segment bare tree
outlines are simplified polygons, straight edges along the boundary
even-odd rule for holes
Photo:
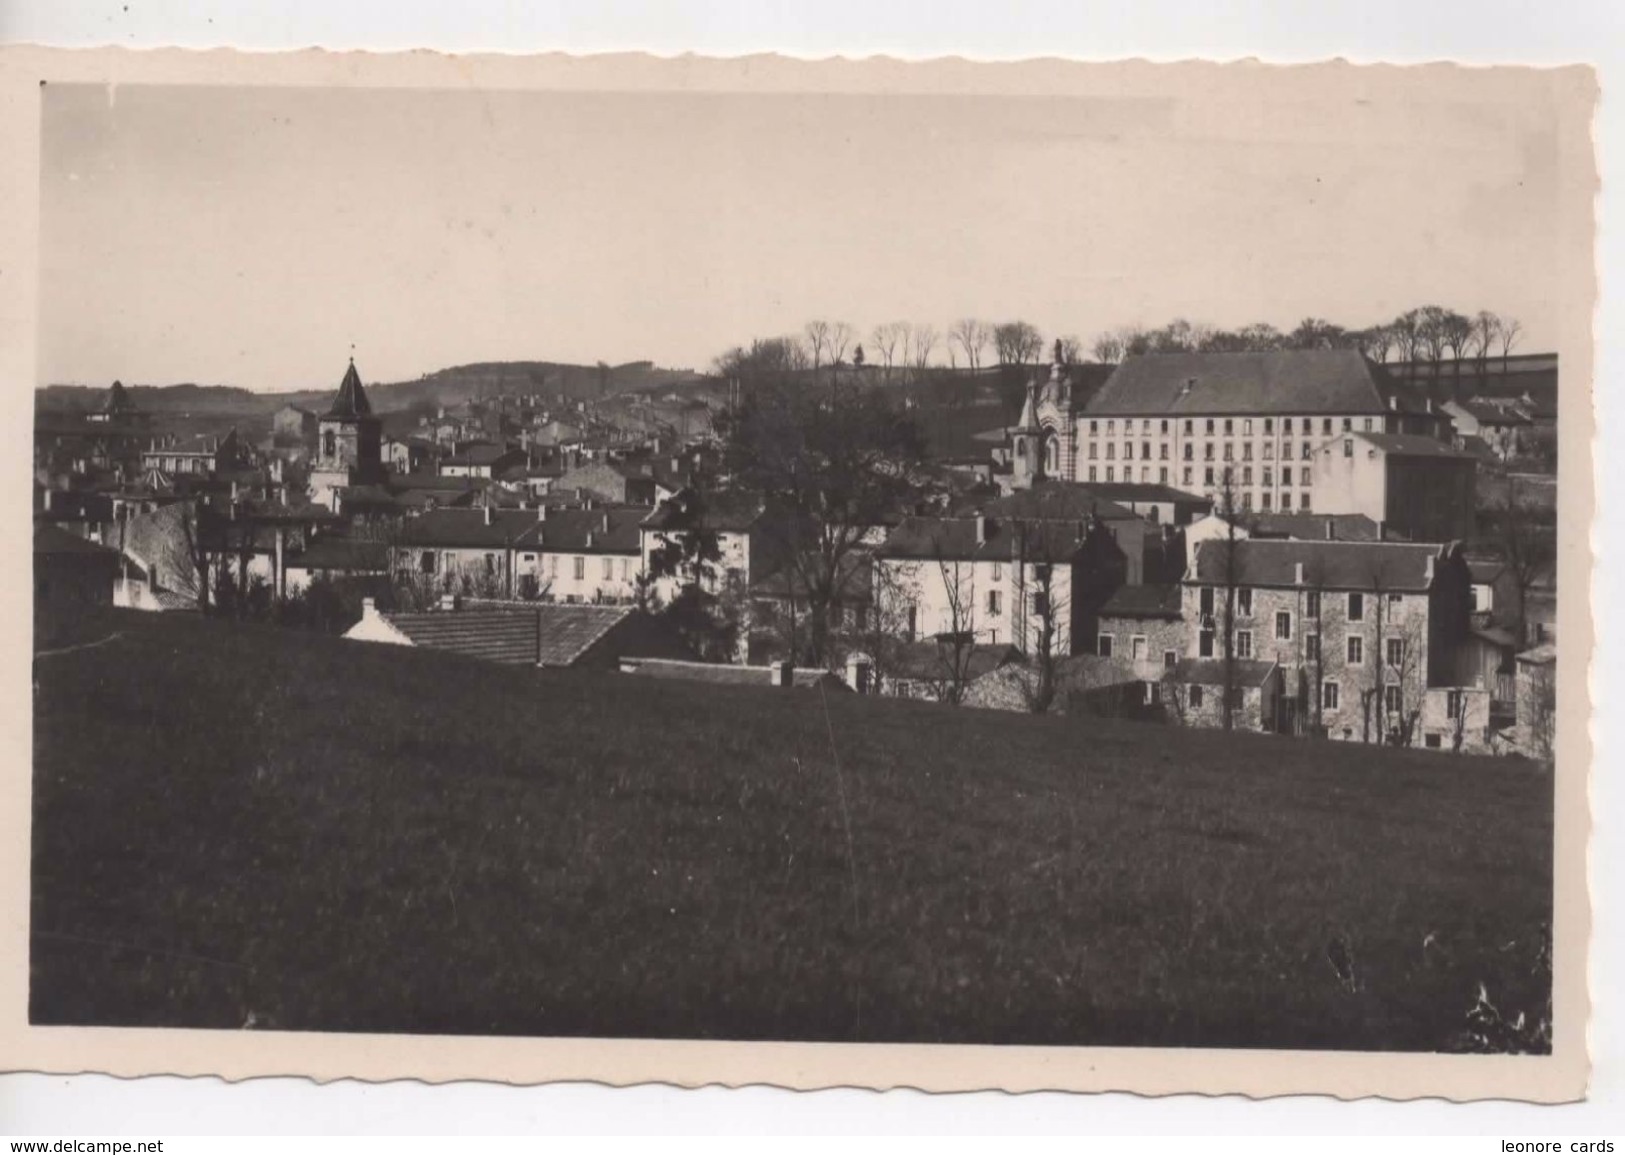
[[[922,373],[929,367],[930,359],[940,339],[936,330],[930,323],[916,323],[909,328],[908,361],[917,374]]]
[[[1221,472],[1221,484],[1216,496],[1216,508],[1222,512],[1226,527],[1224,537],[1205,544],[1204,548],[1219,547],[1219,577],[1224,599],[1223,620],[1218,626],[1222,647],[1222,711],[1223,729],[1230,732],[1233,728],[1238,682],[1237,657],[1235,650],[1240,562],[1238,545],[1242,541],[1237,532],[1238,512],[1233,469],[1231,465],[1225,463]]]
[[[1058,338],[1057,346],[1062,363],[1068,365],[1078,364],[1083,360],[1085,349],[1081,338],[1075,335],[1069,334]]]
[[[1472,319],[1472,350],[1475,362],[1476,375],[1480,388],[1487,384],[1488,371],[1487,365],[1501,332],[1502,324],[1501,319],[1494,313],[1488,310],[1479,310]]]
[[[1498,335],[1503,375],[1507,372],[1509,359],[1512,351],[1522,336],[1522,325],[1516,318],[1501,318],[1500,331]]]
[[[977,593],[974,565],[956,557],[950,558],[939,535],[933,535],[933,553],[948,610],[948,631],[938,637],[938,696],[941,701],[954,705],[961,704],[969,685],[976,633]]]
[[[1127,341],[1120,333],[1113,331],[1100,334],[1095,340],[1092,349],[1095,359],[1104,364],[1115,364],[1121,361],[1125,354]]]
[[[1531,589],[1555,558],[1553,536],[1543,526],[1537,525],[1531,511],[1519,501],[1516,477],[1508,475],[1506,495],[1494,515],[1500,549],[1505,563],[1513,578],[1517,601],[1518,636],[1521,645],[1529,644],[1529,597]]]
[[[871,334],[871,346],[879,356],[882,368],[882,379],[884,384],[890,385],[893,369],[900,350],[906,359],[907,334],[908,326],[906,322],[889,322],[875,326]]]
[[[1020,682],[1027,711],[1039,715],[1052,709],[1058,692],[1057,669],[1064,632],[1070,628],[1067,599],[1056,587],[1058,540],[1066,528],[1051,523],[1018,521],[1012,524],[1014,576],[1017,580],[1016,596],[1019,600],[1020,646],[1028,661],[1031,674]]]
[[[992,340],[999,363],[1006,366],[1024,366],[1035,362],[1041,353],[1043,344],[1042,336],[1035,327],[1025,321],[1013,321],[994,326],[992,330]]]
[[[1453,360],[1453,373],[1458,391],[1462,366],[1470,351],[1476,330],[1473,320],[1455,311],[1446,310],[1438,320],[1441,344]]]
[[[1379,362],[1386,362],[1391,351],[1395,345],[1395,335],[1390,325],[1379,324],[1360,331],[1357,335],[1357,342],[1363,354],[1370,359]]]
[[[989,340],[989,327],[982,321],[972,318],[963,318],[952,325],[949,330],[949,340],[957,343],[963,352],[970,370],[975,373],[981,367],[981,355]]]
[[[830,321],[816,320],[807,323],[804,329],[805,340],[810,353],[812,370],[816,373],[827,361],[831,360],[830,351],[832,337]]]

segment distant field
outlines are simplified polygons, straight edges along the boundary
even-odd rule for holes
[[[113,642],[36,661],[31,1017],[37,1023],[561,1035],[1432,1050],[1452,1047],[1482,981],[1503,1010],[1544,1010],[1549,979],[1531,962],[1551,910],[1551,778],[1524,763],[980,712],[851,696],[490,667],[428,653],[197,619],[111,613]]]

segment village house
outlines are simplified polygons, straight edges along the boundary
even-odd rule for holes
[[[642,523],[653,511],[647,506],[601,506],[590,501],[583,507],[538,505],[530,517],[531,524],[513,540],[515,594],[563,603],[630,603],[636,598],[643,569],[641,545]]]
[[[1222,661],[1225,657],[1223,638],[1233,590],[1232,659],[1278,663],[1285,678],[1279,729],[1286,732],[1322,731],[1332,738],[1372,742],[1409,738],[1412,745],[1449,746],[1442,731],[1427,728],[1427,698],[1443,694],[1447,709],[1460,700],[1449,695],[1458,688],[1459,651],[1469,629],[1467,566],[1457,547],[1385,542],[1248,540],[1204,542],[1182,591],[1182,616],[1187,624],[1186,657]]]
[[[441,477],[456,478],[508,479],[516,470],[522,478],[528,467],[527,457],[524,450],[488,442],[470,442],[458,446],[453,453],[438,460],[437,471]]]
[[[549,488],[563,490],[580,490],[601,501],[620,504],[656,506],[672,497],[690,482],[690,472],[680,457],[617,462],[601,461],[581,463],[563,472],[552,481]]]
[[[1516,655],[1516,726],[1512,736],[1515,748],[1529,757],[1547,760],[1554,755],[1557,726],[1557,694],[1556,665],[1557,651],[1554,643],[1543,643]]]
[[[1484,442],[1499,461],[1505,462],[1519,457],[1533,422],[1529,415],[1515,402],[1481,398],[1457,401],[1445,401],[1440,408],[1451,420],[1458,449],[1464,447],[1468,438],[1476,438]]]
[[[1328,440],[1315,450],[1313,464],[1315,488],[1322,512],[1362,513],[1380,523],[1391,526],[1413,542],[1437,542],[1467,539],[1474,531],[1476,510],[1475,487],[1477,460],[1437,440],[1424,436],[1354,432]]]
[[[222,435],[203,435],[183,440],[173,435],[155,439],[141,455],[141,465],[144,470],[156,470],[172,476],[185,475],[206,476],[237,468],[249,463],[248,453],[234,428]]]
[[[1157,693],[1155,688],[1186,655],[1188,649],[1187,628],[1183,616],[1183,590],[1178,583],[1153,585],[1125,585],[1118,588],[1100,609],[1096,654],[1126,662],[1136,677],[1147,684],[1147,698],[1154,701]]]
[[[1180,724],[1222,729],[1225,722],[1225,699],[1227,680],[1224,661],[1185,657],[1170,670],[1161,695],[1166,717]],[[1228,683],[1231,687],[1230,719],[1233,729],[1256,732],[1273,732],[1280,729],[1283,716],[1283,674],[1278,662],[1236,659]]]
[[[1183,527],[1210,513],[1215,505],[1211,499],[1156,483],[1126,482],[1104,483],[1083,483],[1083,488],[1089,493],[1116,506],[1130,511],[1153,525]]]
[[[498,509],[486,504],[476,508],[436,508],[405,520],[391,542],[391,567],[398,581],[411,584],[428,592],[460,592],[490,597],[513,597],[519,592],[515,580],[515,545],[521,537],[536,528],[538,511]]]
[[[401,475],[416,474],[432,467],[436,459],[437,445],[418,436],[396,436],[382,439],[381,454],[384,464],[391,473]]]
[[[965,517],[908,517],[874,553],[875,599],[883,629],[908,640],[966,636],[984,645],[1013,645],[1027,654],[1044,649],[1060,656],[1093,645],[1096,610],[1122,582],[1129,563],[1105,522],[1028,520],[978,515]]]
[[[316,444],[318,433],[318,420],[315,413],[292,403],[280,407],[272,416],[272,444],[279,447],[301,447],[313,448]]]
[[[775,569],[786,548],[781,518],[760,495],[730,491],[704,493],[687,488],[658,506],[640,526],[640,547],[644,568],[652,577],[651,591],[657,603],[668,603],[684,585],[695,582],[711,594],[730,592],[744,599],[753,581]],[[654,555],[673,546],[680,550],[685,540],[699,534],[715,542],[718,558],[702,572],[658,573]]]
[[[36,523],[33,533],[33,576],[35,609],[41,612],[70,614],[88,607],[112,605],[120,568],[120,556],[117,551],[50,524]]]

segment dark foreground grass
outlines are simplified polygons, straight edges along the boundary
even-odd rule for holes
[[[806,692],[488,667],[435,654],[199,620],[118,614],[116,641],[36,662],[31,1013],[35,1023],[654,1037],[1436,1050],[1454,1046],[1481,982],[1504,1011],[1545,1012],[1550,979],[1532,959],[1551,911],[1551,778],[1528,764],[965,710]]]

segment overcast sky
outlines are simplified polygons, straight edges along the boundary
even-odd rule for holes
[[[850,320],[864,333],[881,320],[1027,319],[1050,337],[1181,317],[1229,326],[1264,320],[1288,329],[1306,314],[1363,326],[1424,302],[1509,313],[1524,322],[1526,352],[1553,343],[1556,135],[1541,105],[1409,99],[1228,104],[1220,100],[603,94],[309,89],[146,88],[51,86],[43,102],[40,382],[229,383],[262,390],[335,385],[352,347],[366,380],[397,380],[476,360],[632,361],[701,368],[728,345],[794,330],[813,317]]]

